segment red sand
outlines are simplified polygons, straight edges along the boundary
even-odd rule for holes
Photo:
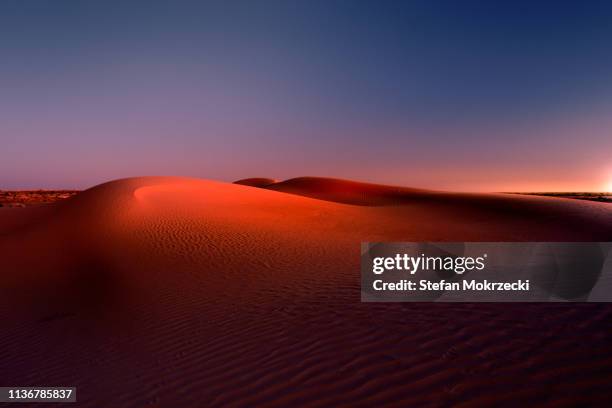
[[[248,186],[257,187],[265,187],[272,184],[277,183],[277,180],[269,178],[246,178],[248,179],[243,179],[233,182],[236,184],[244,185]]]
[[[4,385],[77,385],[79,406],[97,407],[188,406],[373,406],[506,405],[533,404],[553,406],[606,405],[612,397],[612,307],[604,304],[360,304],[359,241],[374,241],[612,241],[612,208],[609,204],[544,197],[483,194],[452,194],[311,178],[274,184],[267,189],[201,180],[174,178],[123,179],[96,187],[43,209],[0,209],[0,255],[3,276],[0,295],[0,382]]]

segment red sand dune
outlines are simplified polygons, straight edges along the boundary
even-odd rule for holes
[[[255,187],[265,187],[269,185],[273,184],[277,182],[277,180],[269,178],[245,178],[247,179],[242,179],[234,182],[234,184],[245,185]]]
[[[535,241],[612,241],[612,208],[610,204],[543,197],[491,194],[454,194],[392,188],[336,180],[300,179],[275,184],[268,189],[184,178],[139,178],[109,182],[42,209],[0,209],[0,257],[2,261],[0,293],[0,383],[7,385],[77,385],[79,406],[93,407],[312,406],[404,406],[493,405],[606,406],[612,397],[612,333],[609,329],[612,307],[604,304],[364,304],[360,302],[359,241]]]
[[[330,178],[314,177],[300,177],[283,181],[256,185],[257,184],[248,184],[255,187],[263,187],[271,190],[295,194],[324,200],[357,205],[387,205],[398,204],[407,199],[411,199],[418,195],[431,195],[436,193],[432,191],[402,187],[390,186],[346,180]],[[236,182],[240,185],[241,181]]]

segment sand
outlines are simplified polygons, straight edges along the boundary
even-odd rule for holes
[[[0,190],[0,207],[22,207],[43,205],[55,202],[69,198],[77,194],[79,191],[71,190],[29,190],[7,191]]]
[[[612,307],[604,304],[364,304],[360,302],[359,241],[612,241],[612,208],[611,204],[546,197],[494,194],[455,194],[322,179],[305,178],[258,187],[184,178],[136,178],[109,182],[44,208],[0,209],[0,252],[2,280],[0,287],[0,383],[7,385],[68,385],[78,387],[79,407],[316,406],[423,406],[491,404],[605,405],[612,397]]]
[[[247,179],[243,179],[233,182],[236,184],[249,186],[256,187],[265,187],[278,182],[278,180],[269,178],[245,178]]]

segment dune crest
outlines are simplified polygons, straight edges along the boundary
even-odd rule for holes
[[[269,178],[245,178],[247,179],[242,179],[234,182],[234,184],[245,185],[255,187],[265,187],[278,182],[278,180]]]
[[[427,190],[354,181],[342,179],[319,177],[299,177],[278,182],[266,183],[252,183],[246,184],[252,186],[324,200],[348,204],[369,206],[382,205],[393,205],[419,194],[435,193],[433,191]],[[245,184],[242,179],[237,184]]]

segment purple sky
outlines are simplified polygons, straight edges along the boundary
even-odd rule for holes
[[[306,175],[339,177],[427,188],[474,191],[612,191],[612,56],[610,49],[612,8],[605,2],[542,3],[465,1],[460,7],[453,1],[375,2],[348,1],[116,2],[24,1],[10,0],[0,2],[0,189],[37,188],[84,188],[116,178],[145,175],[181,175],[230,181],[248,177],[287,178]]]

